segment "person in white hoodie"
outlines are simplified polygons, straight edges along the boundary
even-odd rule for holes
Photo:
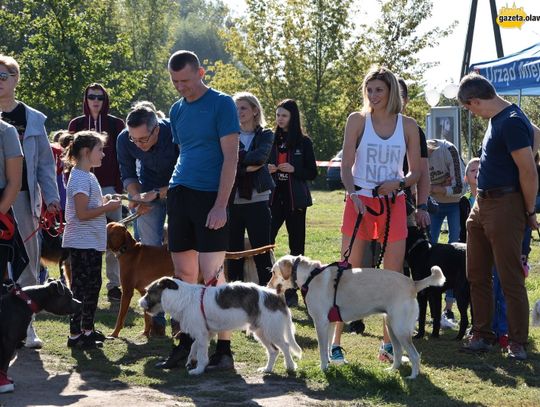
[[[16,128],[18,133],[24,156],[22,186],[13,206],[13,210],[24,245],[29,259],[29,263],[17,280],[18,285],[24,287],[38,284],[40,253],[39,233],[33,233],[38,229],[41,212],[42,200],[45,204],[47,211],[56,214],[61,208],[58,188],[56,181],[56,167],[45,127],[46,116],[40,112],[15,99],[15,90],[20,78],[20,66],[14,58],[0,54],[0,70],[7,73],[7,79],[0,82],[0,110],[2,114],[2,119]],[[32,348],[42,348],[42,341],[37,337],[32,322],[28,328],[25,346]]]

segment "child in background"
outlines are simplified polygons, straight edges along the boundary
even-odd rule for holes
[[[101,346],[106,337],[101,332],[94,330],[94,320],[100,288],[102,283],[101,270],[103,253],[106,249],[106,218],[105,213],[116,210],[121,204],[120,200],[111,200],[105,201],[102,196],[100,185],[90,169],[101,166],[104,155],[103,149],[107,136],[91,131],[82,131],[75,134],[73,141],[67,148],[65,154],[65,163],[68,171],[72,167],[67,185],[66,202],[66,224],[62,244],[63,248],[68,248],[71,260],[72,280],[71,286],[74,297],[82,302],[82,311],[70,317],[70,335],[66,346],[73,348],[89,349]]]

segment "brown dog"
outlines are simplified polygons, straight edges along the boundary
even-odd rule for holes
[[[159,278],[167,276],[174,276],[174,269],[171,257],[166,246],[157,247],[144,245],[135,241],[124,224],[116,222],[112,222],[107,225],[107,247],[116,255],[119,262],[122,294],[115,328],[111,336],[118,337],[120,330],[124,327],[125,318],[135,289],[143,296],[146,292],[146,287]],[[273,249],[273,244],[259,248],[238,252],[226,252],[226,259],[237,259],[257,255]],[[145,312],[145,322],[143,334],[149,336],[151,328],[151,316]],[[202,276],[199,276],[199,283],[203,283]]]

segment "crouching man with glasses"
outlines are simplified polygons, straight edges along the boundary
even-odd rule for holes
[[[156,112],[142,103],[135,105],[126,119],[127,128],[119,134],[117,141],[117,156],[123,185],[132,199],[129,204],[130,209],[136,209],[141,216],[136,220],[137,224],[138,237],[143,245],[161,246],[163,241],[163,232],[166,215],[166,195],[169,181],[179,154],[178,146],[173,143],[169,119],[158,119]],[[165,335],[165,319],[162,314],[153,318],[151,335],[161,336]],[[151,202],[151,205],[138,204],[133,201],[142,201]]]

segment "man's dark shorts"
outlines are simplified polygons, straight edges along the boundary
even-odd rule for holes
[[[211,252],[226,251],[228,244],[228,222],[221,228],[216,230],[210,229],[205,226],[208,213],[214,205],[217,196],[217,192],[200,191],[181,186],[176,186],[168,190],[167,197],[168,231],[168,238],[169,250],[172,252],[180,252],[190,250],[195,250],[199,252]]]

